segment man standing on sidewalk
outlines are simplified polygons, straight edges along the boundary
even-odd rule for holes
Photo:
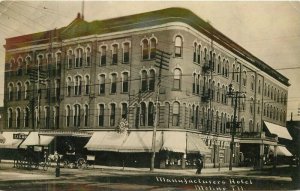
[[[201,174],[201,171],[203,167],[203,162],[200,157],[199,157],[196,162],[197,169],[196,174]]]

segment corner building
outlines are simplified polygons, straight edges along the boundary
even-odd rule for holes
[[[233,164],[240,165],[250,161],[259,166],[268,158],[269,151],[273,146],[273,152],[279,145],[279,139],[290,139],[273,133],[274,128],[286,131],[285,124],[286,119],[288,79],[244,49],[190,11],[182,8],[170,8],[161,10],[107,20],[87,22],[78,14],[77,18],[67,26],[59,29],[10,38],[6,39],[5,88],[5,124],[3,130],[6,134],[24,133],[28,136],[35,131],[44,136],[53,136],[53,141],[49,143],[48,149],[57,150],[63,153],[66,142],[73,142],[78,152],[86,150],[96,156],[96,162],[103,164],[120,164],[120,157],[127,165],[138,166],[149,166],[152,147],[152,139],[156,110],[159,114],[156,137],[156,167],[166,168],[194,166],[199,153],[205,156],[205,167],[225,166],[229,165],[231,134],[228,122],[232,122],[234,113],[234,99],[227,96],[231,83],[234,91],[242,92],[245,97],[238,99],[237,112],[237,120],[240,125],[236,129]],[[129,129],[125,135],[116,132],[122,118],[127,120]],[[166,65],[162,69],[155,63],[160,61],[156,49],[169,53],[164,59]],[[40,82],[36,79],[33,71],[39,71]],[[161,79],[157,104],[156,105],[159,79]]]

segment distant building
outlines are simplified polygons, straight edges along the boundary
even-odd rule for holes
[[[287,132],[285,128],[289,80],[285,77],[227,37],[190,11],[182,8],[171,8],[161,10],[123,17],[99,21],[87,22],[80,15],[67,26],[58,29],[21,36],[6,39],[5,90],[5,131],[39,132],[39,134],[56,137],[52,147],[49,140],[49,148],[63,152],[71,142],[77,151],[82,150],[85,145],[89,151],[95,151],[96,160],[102,161],[119,160],[124,152],[133,160],[126,163],[135,166],[149,164],[156,107],[158,107],[157,150],[157,165],[163,167],[193,165],[198,153],[205,154],[205,166],[216,166],[219,162],[223,167],[229,164],[231,135],[226,125],[233,120],[234,100],[227,96],[230,83],[235,91],[245,92],[245,98],[239,99],[238,104],[237,119],[240,123],[234,145],[234,166],[246,159],[258,161],[261,166],[270,148],[278,145],[278,137],[290,140],[289,134],[274,134],[274,130]],[[126,119],[129,125],[129,136],[114,135],[121,119]],[[166,65],[160,74],[156,61],[161,61],[157,56],[157,49],[170,53],[170,57],[163,58]],[[159,101],[156,106],[156,95],[159,78],[161,79]],[[37,76],[44,80],[37,84]]]

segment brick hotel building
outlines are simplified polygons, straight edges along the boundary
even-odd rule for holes
[[[156,11],[105,20],[86,22],[80,14],[67,26],[49,31],[40,32],[6,39],[5,76],[4,121],[0,149],[16,152],[29,146],[34,146],[36,153],[42,149],[64,153],[70,143],[79,152],[94,154],[97,163],[117,165],[125,158],[127,165],[138,166],[149,166],[156,107],[157,85],[161,78],[158,108],[158,123],[156,137],[156,166],[164,168],[193,166],[195,159],[199,153],[205,156],[205,166],[227,166],[229,162],[231,136],[228,122],[232,122],[234,113],[234,99],[227,96],[231,83],[234,91],[243,92],[244,98],[238,99],[237,112],[237,120],[240,125],[236,129],[233,164],[238,165],[251,161],[260,168],[270,155],[286,155],[290,154],[280,142],[292,139],[285,129],[289,80],[284,76],[253,55],[190,11],[182,8],[169,8]],[[159,68],[156,63],[155,53],[157,49],[171,54],[166,60],[167,64],[159,76]],[[116,130],[122,118],[127,120],[129,129],[126,133],[120,134]],[[17,134],[25,134],[21,140]],[[42,80],[38,82],[37,77]]]

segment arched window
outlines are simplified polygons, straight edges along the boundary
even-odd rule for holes
[[[110,126],[115,126],[116,114],[116,104],[112,103],[110,105]]]
[[[12,127],[13,117],[12,119],[13,115],[12,117],[13,113],[11,108],[9,108],[8,111],[7,115],[8,113],[8,128],[12,128]]]
[[[128,72],[123,72],[122,75],[122,92],[124,93],[128,93],[129,87],[128,76]]]
[[[57,130],[59,127],[59,115],[60,117],[59,112],[59,107],[57,106],[55,106],[53,110],[55,111],[53,111],[54,115],[53,113],[54,119],[54,126]]]
[[[23,60],[24,59],[20,58],[16,61],[18,62],[17,65],[18,63],[17,70],[17,75],[20,76],[22,75],[22,66]]]
[[[82,84],[82,80],[81,76],[77,75],[79,76],[75,76],[75,80],[74,87],[75,85],[74,91],[75,89],[75,95],[81,95]]]
[[[69,127],[70,127],[71,117],[71,108],[68,104],[67,106],[66,111],[66,126]]]
[[[90,78],[87,74],[85,77],[85,93],[87,96],[90,92]]]
[[[217,73],[220,74],[221,72],[221,58],[222,57],[218,56],[217,69]]]
[[[50,122],[50,107],[49,106],[45,106],[44,111],[44,117],[45,121],[44,119],[45,124],[44,124],[46,128],[49,128]]]
[[[30,58],[29,56],[25,58],[25,70],[26,74],[28,74],[29,68],[30,63],[31,65],[31,56]]]
[[[8,100],[11,101],[13,100],[13,85],[11,82],[8,86]]]
[[[222,64],[222,75],[225,76],[226,76],[225,72],[226,64],[225,59],[223,59]]]
[[[257,114],[260,114],[260,100],[258,100],[257,103]]]
[[[104,104],[99,104],[99,106],[98,110],[99,108],[98,113],[98,125],[101,127],[105,126],[104,125],[104,115],[105,117],[104,112]]]
[[[16,111],[16,128],[20,128],[21,124],[21,112],[20,108],[17,108]]]
[[[155,38],[152,38],[150,41],[150,59],[154,59],[155,58],[156,48],[156,43],[157,43]]]
[[[154,70],[150,70],[149,79],[149,91],[154,91],[155,89],[155,71]]]
[[[106,60],[107,56],[107,47],[105,46],[101,46],[100,51],[101,49],[100,55],[101,53],[100,60],[100,66],[105,66],[106,64],[106,62],[107,58]]]
[[[197,44],[195,41],[193,48],[193,62],[196,62],[197,60]]]
[[[140,126],[145,126],[146,122],[146,104],[143,102],[141,102],[140,107],[141,108],[140,111]]]
[[[144,39],[142,42],[142,56],[143,60],[145,60],[149,59],[149,44],[147,39]]]
[[[128,63],[129,61],[129,47],[130,47],[128,42],[127,42],[123,44],[123,63]]]
[[[182,53],[183,49],[182,50],[183,45],[183,41],[181,36],[176,36],[175,39],[175,57],[182,57]]]
[[[122,106],[121,109],[121,117],[122,119],[126,119],[127,121],[128,115],[128,107],[127,103],[122,103],[121,106]]]
[[[237,67],[236,76],[236,81],[239,82],[239,79],[240,75],[239,77],[240,69],[241,68]]]
[[[55,84],[55,92],[56,97],[57,101],[60,95],[60,79],[55,79],[54,84],[55,82],[54,86]]]
[[[114,44],[112,47],[112,65],[116,65],[118,62],[118,44]]]
[[[71,85],[72,81],[71,77],[67,77],[67,96],[71,96],[71,95],[72,83]]]
[[[192,89],[192,93],[196,93],[196,86],[197,82],[196,73],[193,73],[193,78]]]
[[[154,112],[155,114],[154,109],[154,104],[151,102],[149,102],[148,111],[148,126],[153,126],[154,124]]]
[[[227,59],[225,66],[225,77],[226,77],[230,76],[228,75],[229,71],[229,63]]]
[[[258,94],[262,93],[261,92],[261,80],[258,80]]]
[[[233,63],[232,70],[232,79],[234,82],[235,78],[235,65]]]
[[[24,110],[24,127],[27,128],[29,127],[29,109],[26,107]]]
[[[58,73],[60,76],[61,64],[61,53],[59,52],[57,53],[56,54],[56,70],[60,71]]]
[[[245,70],[243,73],[243,85],[246,86],[247,84],[247,74]]]
[[[80,48],[79,47],[76,51],[76,56],[75,67],[78,67],[76,68],[81,67],[82,67],[83,63],[83,50]]]
[[[173,89],[176,90],[180,90],[181,88],[181,70],[177,68],[177,69],[174,70],[174,74]]]
[[[172,119],[173,123],[172,125],[175,126],[179,126],[180,114],[180,106],[179,102],[174,102],[173,105],[172,115],[173,121]]]
[[[80,118],[81,109],[79,104],[75,104],[77,105],[74,105],[74,126],[76,127],[80,127],[80,121],[81,123]]]
[[[21,84],[22,83],[18,82],[16,87],[17,89],[17,100],[20,100],[21,98]]]
[[[111,74],[111,93],[114,94],[116,93],[117,87],[117,75],[118,74],[115,73]]]
[[[148,90],[148,86],[147,73],[144,69],[141,73],[141,88],[142,92],[144,92]]]
[[[254,100],[255,99],[251,98],[250,105],[250,113],[253,114],[254,112]]]
[[[89,116],[89,107],[86,103],[84,106],[84,126],[87,127],[88,126]]]
[[[87,66],[91,66],[91,49],[92,48],[88,47],[86,49],[86,61],[85,65]]]
[[[220,102],[220,83],[218,83],[217,86],[217,102]]]
[[[201,60],[201,46],[199,43],[197,51],[197,63],[200,64]]]
[[[254,125],[252,120],[250,120],[249,123],[249,131],[252,132],[254,131]]]
[[[99,78],[99,95],[101,95],[105,94],[105,75],[103,74],[101,74]]]
[[[69,50],[68,53],[67,58],[68,56],[68,67],[69,69],[73,67],[73,54],[72,50]]]

